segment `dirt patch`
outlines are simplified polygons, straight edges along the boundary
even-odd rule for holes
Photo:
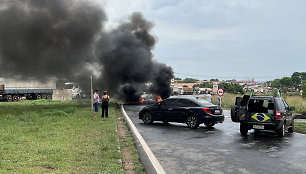
[[[132,160],[132,152],[130,148],[126,145],[127,137],[127,132],[125,128],[124,129],[125,124],[123,120],[124,119],[118,119],[117,122],[117,126],[118,132],[120,139],[120,150],[123,157],[123,166],[125,169],[127,174],[135,174],[134,169],[134,164]]]

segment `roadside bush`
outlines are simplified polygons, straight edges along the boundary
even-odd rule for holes
[[[302,86],[302,90],[303,90],[302,94],[303,98],[306,98],[306,84],[305,82]]]

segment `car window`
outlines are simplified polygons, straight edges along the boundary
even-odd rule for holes
[[[279,99],[274,100],[276,101],[277,105],[277,109],[281,111],[285,110],[286,106],[285,108],[284,102]]]
[[[282,99],[283,102],[286,108],[288,108],[289,107],[285,100]]]
[[[211,103],[206,100],[202,99],[203,98],[198,98],[197,101],[198,102],[203,105],[208,106],[213,105],[215,105]]]
[[[166,99],[168,100],[164,100],[162,103],[162,106],[167,107],[176,105],[176,99]]]
[[[178,102],[178,106],[181,107],[199,107],[199,105],[192,101],[187,99],[179,99]]]

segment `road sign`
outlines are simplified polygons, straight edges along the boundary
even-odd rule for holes
[[[222,97],[224,94],[224,90],[221,88],[219,88],[217,92],[218,96]]]

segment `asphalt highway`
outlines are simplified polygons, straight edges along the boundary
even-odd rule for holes
[[[249,131],[248,136],[242,137],[239,131],[239,124],[231,122],[229,110],[224,112],[226,117],[224,123],[215,125],[212,129],[207,129],[203,123],[198,129],[193,129],[187,128],[186,124],[176,123],[171,123],[167,126],[161,122],[155,122],[151,125],[147,125],[138,119],[138,113],[144,105],[125,105],[124,109],[159,161],[164,169],[169,174],[186,173],[190,174],[215,173],[267,173],[271,174],[290,173],[306,173],[306,135],[296,133],[292,134],[286,133],[285,138],[277,137],[275,133],[270,131],[261,131],[259,135],[254,135],[253,130]]]

